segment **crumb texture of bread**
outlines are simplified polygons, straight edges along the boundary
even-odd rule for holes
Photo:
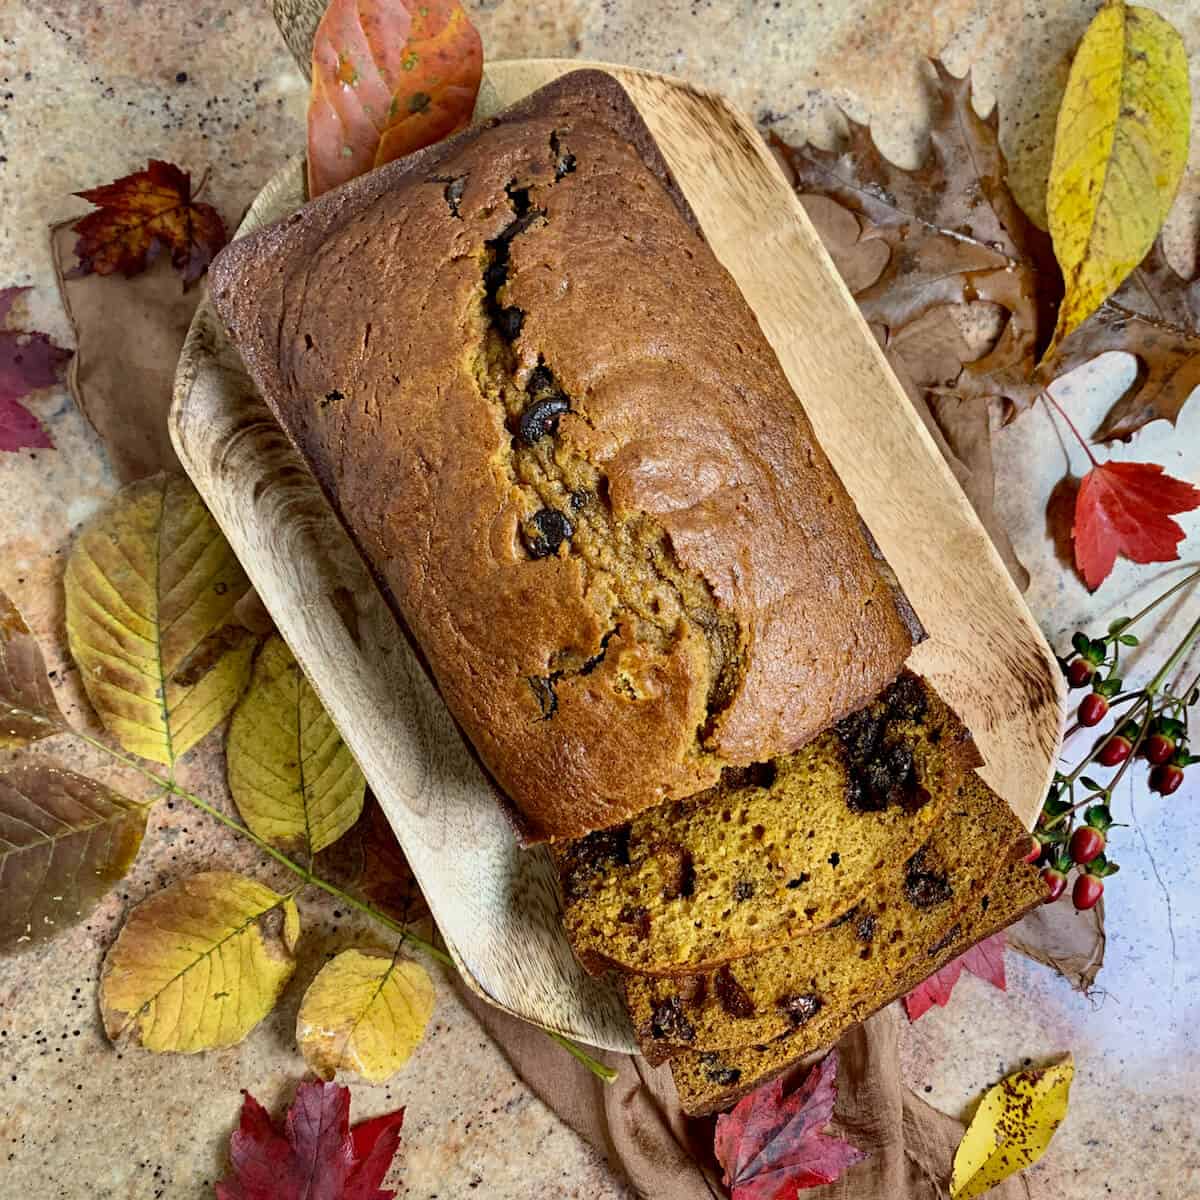
[[[566,933],[581,961],[595,972],[615,966],[628,971],[661,975],[691,974],[777,946],[831,925],[917,851],[958,795],[961,784],[979,758],[970,734],[929,684],[906,670],[872,703],[848,716],[798,752],[746,770],[727,771],[719,786],[696,797],[645,811],[629,823],[553,847],[563,898]]]
[[[907,968],[839,1009],[832,1009],[788,1035],[761,1045],[726,1051],[686,1051],[669,1060],[681,1107],[691,1116],[701,1116],[724,1110],[755,1088],[806,1058],[830,1048],[846,1031],[892,1001],[906,995],[924,979],[981,940],[1005,928],[1046,900],[1046,889],[1037,868],[1020,860],[1004,864],[991,887],[952,922],[949,929],[911,959]]]
[[[747,305],[704,241],[632,103],[611,77],[586,70],[563,78],[493,120],[327,194],[276,226],[230,245],[213,264],[213,301],[261,392],[322,486],[422,654],[449,708],[506,796],[524,842],[561,839],[612,826],[650,806],[716,786],[723,770],[792,752],[879,692],[899,671],[912,643],[895,594],[873,558],[856,513]]]
[[[983,894],[1026,835],[1022,824],[1003,801],[973,773],[966,776],[925,845],[905,863],[893,865],[865,897],[827,930],[767,952],[735,960],[715,972],[672,978],[625,975],[625,995],[643,1053],[654,1063],[683,1048],[700,1051],[735,1049],[768,1042],[809,1025],[814,1031],[795,1040],[802,1053],[820,1046],[827,1013],[837,1020],[866,994],[886,994],[892,979],[907,973],[914,963],[928,965],[931,947],[940,952],[943,939],[956,940],[961,914]]]

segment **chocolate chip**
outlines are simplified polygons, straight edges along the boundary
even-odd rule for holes
[[[934,957],[952,945],[961,935],[962,929],[960,924],[954,924],[947,932],[944,936],[928,949],[928,956]]]
[[[822,1008],[823,1002],[818,995],[810,993],[784,996],[779,998],[776,1003],[795,1027],[800,1027],[812,1019]]]
[[[525,385],[525,392],[532,397],[537,397],[544,393],[558,391],[555,379],[551,371],[543,364],[539,364],[530,374]]]
[[[507,279],[507,261],[495,260],[484,270],[484,281],[485,287],[489,294],[494,295],[505,283]]]
[[[539,706],[542,720],[547,720],[553,717],[557,711],[558,705],[558,700],[555,688],[555,678],[551,676],[531,676],[526,678],[534,694]]]
[[[742,902],[753,897],[755,890],[754,884],[750,881],[740,880],[734,883],[732,894],[735,901]]]
[[[726,1086],[736,1084],[741,1076],[741,1070],[725,1066],[716,1054],[711,1052],[700,1055],[700,1060],[703,1073],[708,1080],[719,1085]]]
[[[707,981],[704,975],[678,977],[676,981],[679,988],[679,994],[682,1001],[686,1004],[694,1006],[702,1003],[707,993]]]
[[[882,741],[886,723],[882,717],[875,714],[868,708],[851,714],[837,723],[835,731],[845,750],[852,764],[862,763],[874,756]]]
[[[906,672],[897,678],[884,695],[884,706],[889,719],[918,721],[925,715],[928,705],[926,693],[919,679],[915,676]]]
[[[629,865],[630,826],[626,824],[614,828],[597,831],[568,843],[562,872],[563,890],[568,900],[581,899],[589,894],[588,884],[595,876],[612,867]]]
[[[662,868],[664,883],[662,894],[663,900],[674,900],[683,897],[689,897],[694,893],[695,873],[692,854],[684,847],[676,843],[664,843],[654,848],[654,854]]]
[[[579,511],[586,507],[594,498],[594,493],[587,489],[581,489],[572,492],[570,495],[570,505],[573,511]]]
[[[498,310],[495,317],[495,327],[500,336],[507,341],[515,341],[520,334],[525,314],[521,309],[515,306],[508,306]]]
[[[755,1006],[749,994],[734,976],[729,966],[721,966],[714,976],[714,990],[725,1012],[734,1018],[749,1018],[755,1014]]]
[[[877,919],[875,915],[867,915],[860,918],[855,928],[857,938],[865,943],[870,943],[874,938],[877,928]]]
[[[651,1017],[650,1028],[652,1037],[669,1039],[669,1041],[689,1043],[695,1039],[696,1032],[694,1027],[684,1014],[681,999],[678,995],[674,995],[654,1005]]]
[[[806,872],[802,872],[798,877],[791,879],[786,882],[785,887],[790,890],[797,889],[810,880],[811,876]]]
[[[563,542],[571,537],[574,531],[573,526],[565,514],[555,509],[543,508],[534,514],[521,529],[526,548],[532,558],[539,560],[555,553]]]
[[[518,419],[518,437],[527,446],[532,446],[543,438],[557,433],[559,417],[570,409],[568,397],[561,393],[546,396],[527,405]]]
[[[623,923],[634,925],[638,936],[643,939],[650,937],[651,919],[648,909],[642,906],[630,906],[626,905],[618,914],[618,920]]]
[[[953,897],[953,890],[948,881],[946,874],[930,869],[927,863],[925,850],[921,849],[906,863],[906,871],[904,888],[906,896],[913,906],[920,909],[928,909],[945,902]]]
[[[840,855],[836,850],[829,855],[828,861],[831,866],[835,868],[840,865]]]

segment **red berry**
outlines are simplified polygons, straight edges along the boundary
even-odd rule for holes
[[[1132,745],[1129,740],[1117,733],[1104,742],[1097,756],[1097,761],[1104,766],[1111,767],[1119,765],[1128,758],[1132,750]]]
[[[1052,867],[1045,867],[1041,873],[1041,877],[1048,890],[1047,902],[1054,902],[1064,893],[1067,883],[1067,878],[1066,874]]]
[[[1175,743],[1173,739],[1160,733],[1151,733],[1144,743],[1143,752],[1147,760],[1153,764],[1161,764],[1167,762],[1175,752]]]
[[[1094,691],[1087,694],[1081,702],[1078,713],[1078,719],[1081,725],[1090,727],[1099,723],[1108,714],[1109,706],[1107,698]]]
[[[1105,851],[1106,837],[1100,830],[1084,825],[1075,829],[1069,843],[1069,853],[1073,862],[1080,865],[1088,864]]]
[[[1069,684],[1073,689],[1084,686],[1091,681],[1095,670],[1094,664],[1083,658],[1077,658],[1070,662],[1067,667],[1066,673]]]
[[[1031,835],[1027,841],[1027,847],[1022,857],[1023,862],[1031,864],[1036,863],[1041,856],[1042,852],[1042,846],[1039,840]]]
[[[1150,773],[1149,782],[1150,790],[1164,796],[1174,793],[1181,786],[1184,776],[1183,768],[1173,763],[1163,763],[1153,767]]]
[[[1077,910],[1088,910],[1095,906],[1104,892],[1104,883],[1102,879],[1090,874],[1082,874],[1077,877],[1073,888],[1072,899],[1074,906]]]

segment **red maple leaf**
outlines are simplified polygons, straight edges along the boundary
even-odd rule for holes
[[[784,1099],[782,1078],[765,1084],[738,1103],[732,1111],[717,1118],[714,1145],[715,1154],[724,1169],[724,1182],[732,1191],[732,1200],[789,1200],[799,1190],[820,1186],[835,1180],[847,1169],[868,1156],[847,1142],[823,1132],[831,1120],[836,1096],[837,1052],[833,1051],[806,1076],[801,1087]]]
[[[1186,534],[1171,515],[1200,508],[1200,488],[1165,474],[1162,467],[1154,463],[1107,462],[1094,464],[1079,486],[1072,532],[1076,563],[1089,589],[1094,591],[1110,573],[1118,554],[1140,564],[1177,560],[1179,543]]]
[[[233,1172],[215,1186],[218,1200],[393,1200],[395,1190],[379,1188],[399,1144],[404,1109],[349,1126],[350,1089],[333,1083],[313,1081],[300,1084],[280,1130],[263,1107],[246,1091],[239,1126],[229,1140]]]
[[[0,329],[0,451],[14,451],[25,448],[53,448],[53,443],[42,425],[19,401],[30,392],[53,385],[58,380],[63,366],[73,353],[52,343],[45,333]],[[24,287],[0,288],[0,324],[4,323],[15,300],[29,289]]]
[[[99,207],[72,226],[79,236],[75,249],[81,272],[107,275],[119,271],[128,277],[142,272],[164,246],[170,250],[172,265],[183,273],[185,289],[200,279],[215,254],[228,240],[222,218],[212,205],[197,202],[191,191],[191,175],[169,162],[151,159],[145,171],[134,172],[111,183],[75,194]]]
[[[1003,991],[1007,989],[1004,962],[1005,935],[1001,931],[978,943],[963,954],[948,963],[904,997],[905,1010],[910,1021],[916,1021],[934,1005],[945,1007],[964,969]]]

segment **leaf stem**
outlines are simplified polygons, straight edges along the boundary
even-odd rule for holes
[[[606,1084],[610,1084],[618,1078],[618,1072],[602,1063],[590,1055],[579,1046],[557,1032],[549,1030],[543,1030],[550,1038],[559,1044],[581,1063],[593,1074]]]
[[[1054,410],[1060,415],[1087,455],[1093,467],[1100,465],[1091,450],[1089,445],[1060,404],[1054,398],[1047,389],[1043,389],[1041,395]]]
[[[248,828],[193,793],[144,766],[135,759],[82,732],[73,730],[78,737],[156,783],[166,791],[185,799],[199,809],[252,842],[264,853],[278,862],[302,880],[319,888],[372,918],[443,965],[454,967],[452,958],[437,946],[413,933],[406,927],[372,906],[299,864]]]

